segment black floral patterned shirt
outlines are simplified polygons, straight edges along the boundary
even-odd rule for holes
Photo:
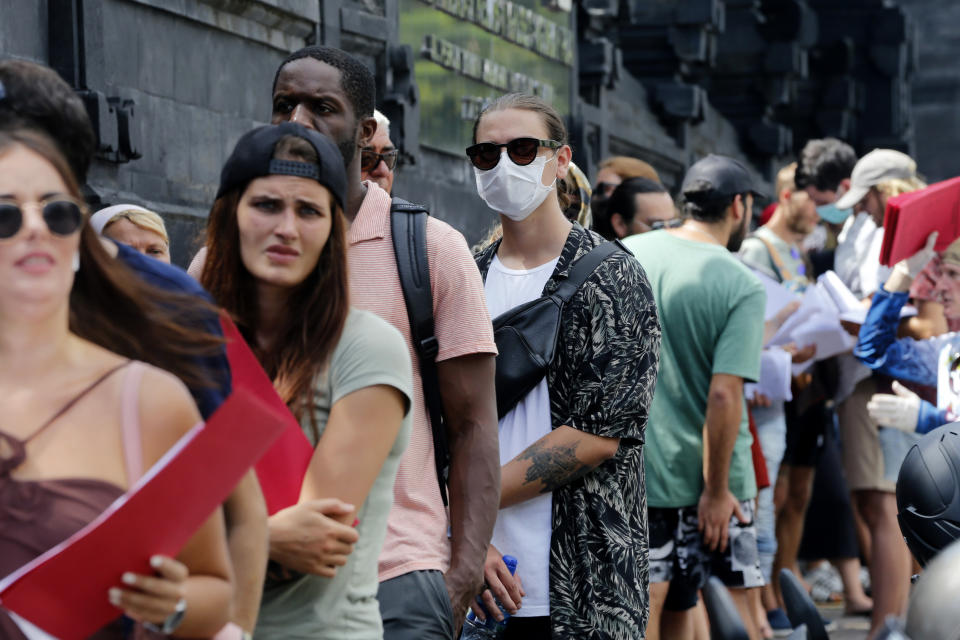
[[[638,261],[627,252],[618,252],[605,259],[564,308],[556,356],[547,373],[553,428],[565,425],[596,435],[621,439],[618,454],[580,478],[554,491],[550,565],[550,603],[554,639],[635,640],[644,638],[648,612],[648,539],[642,444],[658,371],[660,330],[653,294],[646,276]],[[568,275],[573,262],[605,240],[575,223],[544,291],[551,294]],[[484,279],[500,242],[496,242],[475,256]]]

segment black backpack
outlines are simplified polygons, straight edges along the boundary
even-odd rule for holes
[[[426,406],[430,419],[435,452],[435,462],[440,491],[444,506],[448,506],[447,487],[449,472],[450,454],[435,358],[439,347],[435,334],[432,302],[433,304],[426,239],[426,222],[429,214],[425,207],[394,197],[391,202],[390,219],[392,237],[397,265],[413,342],[419,361],[423,392]]]

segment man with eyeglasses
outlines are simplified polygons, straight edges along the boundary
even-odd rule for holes
[[[368,145],[361,149],[361,181],[371,180],[377,183],[387,194],[392,193],[392,188],[399,152],[390,140],[390,120],[378,110],[374,110],[374,115],[377,125],[376,132]]]
[[[615,188],[607,201],[605,211],[595,217],[594,230],[608,239],[622,238],[659,229],[676,227],[683,222],[678,219],[678,213],[673,200],[666,188],[660,182],[643,177],[634,177],[625,180]]]

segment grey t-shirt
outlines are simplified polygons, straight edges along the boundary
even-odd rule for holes
[[[752,236],[744,239],[739,254],[743,262],[748,266],[781,283],[788,289],[797,293],[802,293],[811,281],[807,273],[802,250],[799,246],[791,245],[764,226],[757,229]],[[773,258],[764,239],[776,251],[783,267],[779,267]]]
[[[394,481],[401,456],[409,441],[412,412],[412,367],[406,344],[401,334],[391,325],[372,313],[351,308],[341,337],[334,351],[326,374],[319,377],[315,386],[314,409],[321,439],[333,404],[350,393],[373,385],[389,385],[401,391],[407,398],[407,410],[402,427],[364,503],[358,511],[360,537],[345,566],[339,568],[334,579],[310,575],[264,591],[254,637],[266,639],[283,639],[379,640],[384,636],[377,597],[378,586],[377,561],[386,533],[387,519],[392,503]],[[305,435],[314,440],[309,418],[305,417],[302,423]]]

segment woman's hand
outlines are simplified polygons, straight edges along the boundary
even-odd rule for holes
[[[270,542],[270,558],[285,567],[304,573],[308,573],[332,579],[336,574],[337,568],[346,564],[347,559],[359,537],[356,529],[337,521],[354,515],[354,506],[332,498],[303,502],[278,512],[269,518]]]
[[[186,583],[189,573],[187,566],[172,558],[157,555],[151,558],[150,563],[158,575],[146,576],[130,572],[124,573],[121,579],[125,588],[111,588],[108,595],[110,603],[123,610],[126,616],[140,622],[148,622],[160,626],[177,610],[178,603],[186,597]]]

